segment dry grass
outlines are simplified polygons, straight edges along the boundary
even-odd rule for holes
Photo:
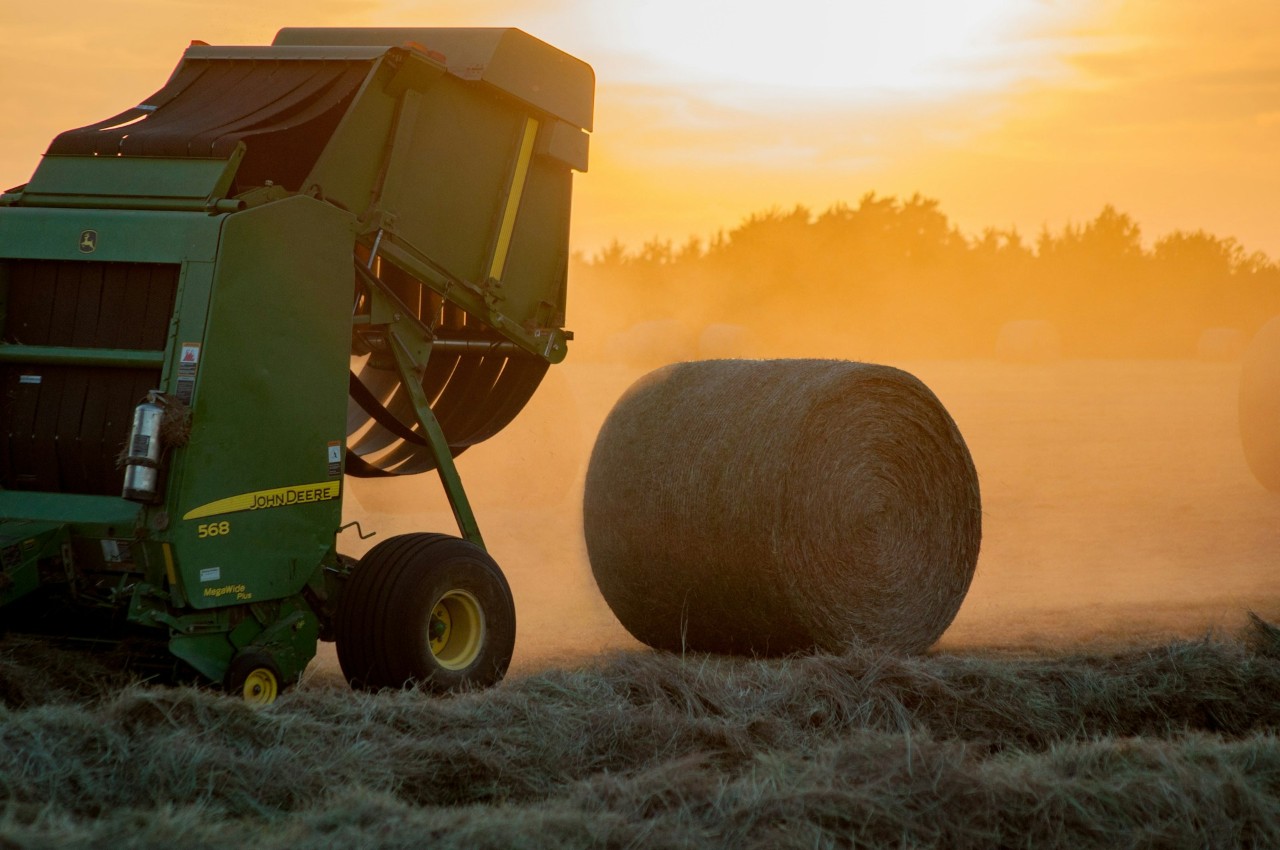
[[[358,694],[318,678],[259,711],[205,690],[120,685],[92,664],[55,668],[12,639],[0,646],[0,799],[0,847],[417,847],[1280,847],[1280,631],[1259,620],[1245,639],[1177,643],[1116,654],[1021,660],[949,656],[906,658],[864,648],[842,655],[766,661],[637,653],[609,657],[586,669],[554,671],[509,682],[490,691],[440,699],[417,693]]]

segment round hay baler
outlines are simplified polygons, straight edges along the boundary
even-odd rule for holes
[[[321,639],[333,640],[349,681],[368,688],[420,683],[433,690],[493,683],[506,672],[514,642],[514,606],[505,578],[488,554],[452,458],[502,430],[528,402],[550,365],[563,361],[571,334],[564,328],[572,172],[586,171],[595,77],[590,66],[519,30],[508,28],[285,28],[270,46],[216,46],[194,41],[167,82],[134,109],[57,136],[28,184],[0,196],[0,547],[0,607],[6,627],[31,620],[49,632],[109,639],[141,631],[173,668],[189,669],[253,701],[267,702],[301,675]],[[415,533],[385,539],[357,561],[338,552],[346,478],[382,478],[438,472],[461,536]],[[162,424],[166,410],[191,414],[177,429]]]

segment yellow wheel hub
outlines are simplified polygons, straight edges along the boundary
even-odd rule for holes
[[[272,671],[264,668],[255,668],[246,676],[242,689],[242,697],[246,702],[258,704],[269,704],[274,702],[279,693],[279,685],[276,677]]]
[[[482,609],[476,597],[467,591],[453,590],[443,595],[433,609],[429,623],[429,643],[432,654],[441,667],[451,670],[462,670],[473,664],[480,653],[483,641],[485,624]]]

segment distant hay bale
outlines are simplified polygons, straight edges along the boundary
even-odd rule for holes
[[[613,335],[606,343],[606,355],[610,360],[632,366],[650,368],[670,363],[693,359],[696,355],[696,342],[693,332],[680,321],[673,319],[658,319],[637,323]]]
[[[1241,371],[1239,395],[1239,422],[1241,442],[1246,460],[1255,477],[1269,490],[1280,492],[1280,317],[1274,317],[1261,328],[1250,343],[1245,353]]]
[[[1000,329],[996,343],[996,355],[999,360],[1012,363],[1042,363],[1058,360],[1061,356],[1061,338],[1055,325],[1051,322],[1043,320],[1016,320],[1007,322]]]
[[[643,377],[624,394],[606,419],[589,460],[584,499],[584,531],[592,570],[604,598],[624,626],[642,642],[663,649],[776,655],[814,649],[839,652],[861,641],[914,653],[932,645],[954,618],[974,574],[981,536],[980,496],[975,469],[959,430],[934,394],[913,375],[885,366],[833,360],[718,360],[671,365]]]
[[[741,325],[722,323],[713,323],[706,326],[698,336],[697,357],[701,359],[728,359],[748,356],[751,342],[751,335],[748,329]]]
[[[1200,360],[1211,362],[1235,362],[1240,360],[1247,346],[1247,337],[1241,329],[1216,327],[1204,329],[1198,338],[1196,351]]]

